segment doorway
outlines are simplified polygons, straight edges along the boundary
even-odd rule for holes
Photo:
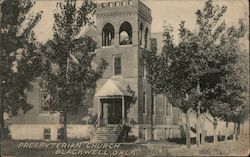
[[[108,107],[108,124],[119,124],[122,118],[122,99],[120,98],[114,98],[112,99],[111,99],[109,104]]]

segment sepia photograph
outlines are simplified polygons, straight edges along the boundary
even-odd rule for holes
[[[0,157],[131,157],[206,156],[250,156],[250,151],[249,74],[250,70],[249,59],[249,0],[0,0]]]

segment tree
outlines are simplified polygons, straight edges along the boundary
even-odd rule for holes
[[[222,114],[221,118],[226,121],[226,127],[228,127],[228,122],[233,122],[235,127],[234,130],[233,138],[235,139],[235,137],[238,139],[240,135],[240,125],[244,123],[244,122],[248,117],[248,107],[249,109],[248,102],[249,102],[248,97],[248,73],[247,69],[248,61],[247,62],[248,58],[244,52],[240,52],[237,57],[237,61],[235,65],[232,67],[231,74],[226,77],[223,88],[220,89],[221,93],[223,93],[220,98],[222,102],[227,104],[228,107],[222,111],[223,115]],[[226,138],[229,137],[227,133]]]
[[[80,7],[78,9],[76,0],[66,0],[63,2],[57,2],[57,9],[54,15],[55,21],[53,27],[54,34],[53,39],[47,42],[43,49],[44,54],[47,59],[46,64],[44,64],[45,70],[42,75],[41,83],[42,87],[48,91],[51,100],[49,106],[52,111],[58,111],[63,118],[64,130],[64,139],[67,140],[67,116],[72,113],[76,112],[81,105],[81,102],[88,89],[95,88],[97,80],[101,78],[103,72],[107,64],[103,59],[95,71],[91,65],[95,56],[94,50],[95,52],[96,42],[90,37],[81,35],[81,30],[91,24],[92,24],[92,16],[95,10],[95,4],[91,1],[83,1]],[[55,66],[57,70],[53,70]]]
[[[3,113],[10,110],[13,116],[17,115],[20,108],[25,112],[33,107],[25,101],[27,97],[24,89],[28,89],[32,87],[30,83],[38,76],[40,75],[41,69],[39,65],[41,65],[41,58],[38,50],[37,49],[38,44],[35,39],[33,29],[41,18],[42,11],[33,15],[29,13],[30,9],[34,6],[34,2],[27,0],[5,0],[1,1],[0,22],[0,89],[0,105],[1,103],[0,112],[0,117],[1,131],[4,127]]]
[[[173,45],[173,37],[172,32],[173,28],[170,26],[164,26],[164,44],[163,51],[161,55],[157,55],[156,52],[145,52],[145,58],[147,73],[147,78],[149,82],[152,86],[153,91],[158,94],[162,94],[166,95],[172,104],[172,105],[180,108],[182,112],[186,114],[186,119],[187,123],[186,130],[186,143],[189,149],[191,145],[190,136],[190,131],[191,129],[189,115],[192,108],[193,103],[190,97],[191,93],[190,92],[190,88],[192,84],[193,80],[188,77],[189,72],[187,71],[190,66],[190,62],[184,58],[189,56],[185,53],[191,53],[195,50],[195,46],[191,44],[188,47],[185,41],[186,34],[182,36],[182,40],[179,47]],[[183,29],[184,33],[189,33]],[[192,37],[188,36],[190,38]]]
[[[226,30],[226,25],[222,18],[226,10],[226,6],[213,6],[212,0],[206,1],[203,9],[196,12],[197,17],[196,23],[199,29],[195,31],[191,31],[185,27],[185,21],[181,22],[179,31],[180,41],[178,45],[174,46],[173,43],[172,29],[168,26],[164,31],[164,47],[161,55],[157,56],[153,53],[147,53],[146,58],[147,68],[150,70],[148,79],[154,89],[160,93],[167,95],[172,99],[172,103],[186,113],[187,125],[186,133],[187,137],[187,144],[189,144],[189,120],[188,111],[191,110],[196,111],[197,115],[196,133],[197,135],[196,142],[199,147],[200,141],[200,131],[201,129],[202,138],[204,138],[204,129],[201,128],[200,119],[201,114],[210,111],[216,119],[222,117],[221,111],[228,107],[225,107],[226,103],[220,99],[222,93],[218,92],[214,92],[218,86],[226,87],[225,80],[232,72],[232,68],[236,64],[238,45],[238,40],[243,37],[246,31],[244,23],[240,21],[240,26],[237,30],[235,27],[230,27]]]
[[[208,102],[215,102],[210,104],[209,111],[215,119],[220,119],[224,120],[228,123],[229,122],[241,123],[241,119],[240,114],[246,106],[246,101],[247,95],[246,97],[248,83],[247,82],[247,78],[245,73],[247,69],[247,65],[245,64],[242,65],[242,60],[240,56],[243,54],[242,49],[239,44],[239,40],[245,36],[247,28],[247,26],[241,18],[239,21],[239,28],[232,26],[223,31],[220,40],[220,47],[216,50],[221,54],[219,62],[220,66],[217,67],[217,71],[220,71],[220,78],[213,87],[208,90],[210,90],[207,94],[207,98]],[[215,143],[217,135],[214,135]],[[216,129],[217,123],[214,123]]]

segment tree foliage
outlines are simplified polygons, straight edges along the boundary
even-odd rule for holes
[[[208,112],[215,118],[225,119],[239,115],[240,111],[244,108],[244,104],[245,97],[243,94],[247,86],[240,78],[242,69],[247,69],[244,66],[240,67],[238,66],[240,49],[239,44],[239,40],[244,37],[247,30],[246,24],[244,20],[240,19],[238,29],[234,26],[228,27],[223,19],[223,15],[225,14],[227,7],[223,5],[224,6],[213,5],[212,0],[207,0],[203,9],[196,11],[196,23],[198,30],[192,31],[185,27],[185,23],[183,20],[180,24],[179,32],[180,42],[176,45],[173,44],[173,28],[170,26],[165,26],[163,35],[164,39],[163,41],[164,45],[161,55],[152,52],[146,53],[145,58],[148,71],[148,79],[152,86],[153,90],[168,96],[173,105],[179,107],[185,114],[190,109],[201,113]]]
[[[76,0],[66,0],[63,2],[58,2],[56,11],[54,15],[55,22],[53,28],[54,35],[52,40],[48,41],[44,47],[43,50],[46,59],[45,70],[42,75],[41,84],[43,88],[47,90],[50,96],[50,107],[52,111],[58,111],[64,118],[65,130],[66,126],[67,115],[70,113],[75,113],[81,105],[82,100],[88,89],[95,88],[97,80],[101,78],[103,71],[107,64],[104,60],[94,69],[92,65],[95,54],[96,42],[90,37],[81,35],[81,30],[92,24],[92,16],[95,10],[95,4],[91,1],[83,1],[80,7],[78,9]]]
[[[41,57],[38,50],[38,44],[35,39],[33,29],[39,21],[41,17],[42,12],[34,13],[29,12],[34,5],[34,2],[27,0],[4,0],[1,2],[0,25],[0,68],[1,108],[1,128],[4,124],[3,117],[3,112],[12,111],[12,115],[17,115],[20,108],[25,112],[33,107],[27,103],[25,89],[31,88],[31,81],[34,81],[35,78],[40,75],[41,71]]]

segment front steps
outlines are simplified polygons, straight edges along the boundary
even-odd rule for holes
[[[94,143],[98,143],[109,142],[107,143],[117,142],[118,138],[118,134],[116,133],[117,127],[118,126],[107,126],[103,127],[97,127],[95,132],[92,138],[91,137],[91,142]]]

